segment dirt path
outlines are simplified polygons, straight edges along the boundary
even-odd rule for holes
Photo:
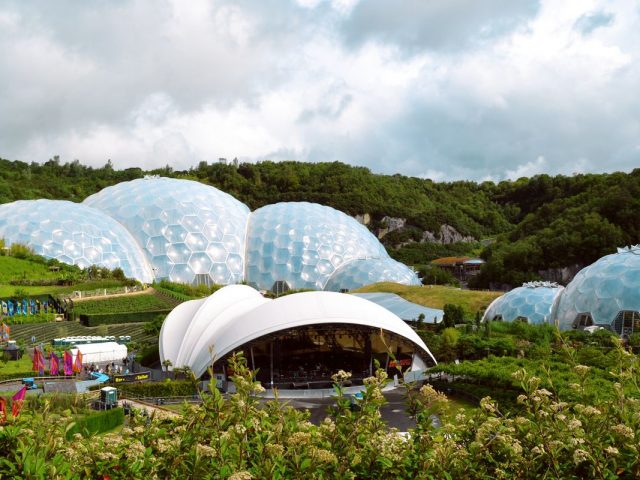
[[[107,299],[128,296],[132,296],[144,294],[152,294],[156,291],[151,287],[146,289],[133,292],[116,294],[106,295],[98,295],[80,298],[70,297],[73,302],[77,303],[85,301]]]

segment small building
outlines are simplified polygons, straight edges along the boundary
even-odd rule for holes
[[[444,257],[436,259],[431,262],[431,265],[435,266],[449,272],[461,281],[466,281],[471,277],[478,274],[480,272],[482,265],[484,265],[485,261],[479,258],[475,258],[464,256],[459,257]]]

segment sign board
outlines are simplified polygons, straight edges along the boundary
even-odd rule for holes
[[[125,383],[141,381],[149,380],[151,377],[149,372],[139,372],[139,373],[116,375],[113,375],[113,383]]]

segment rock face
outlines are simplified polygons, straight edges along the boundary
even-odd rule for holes
[[[476,241],[474,237],[470,236],[464,236],[458,232],[455,228],[446,224],[440,226],[438,241],[438,243],[444,244],[448,244],[462,242],[472,242]]]
[[[537,271],[544,280],[556,282],[560,284],[567,285],[584,266],[585,265],[574,264],[576,265],[572,265],[560,268],[554,268],[543,270]]]
[[[464,236],[452,226],[447,224],[442,224],[437,232],[427,231],[423,231],[419,243],[436,243],[445,245],[462,242],[477,242],[473,236]],[[382,239],[389,233],[411,227],[407,222],[407,218],[385,216],[380,219],[381,227],[374,231],[378,239]],[[372,219],[369,213],[355,215],[355,220],[366,226],[371,226]],[[397,248],[416,242],[416,240],[410,239],[393,246]]]
[[[458,232],[455,228],[446,224],[441,225],[437,235],[432,232],[428,231],[423,232],[421,242],[437,243],[442,244],[449,244],[461,242],[476,242],[475,238],[471,236],[464,236]]]
[[[371,218],[369,213],[362,213],[364,214],[359,214],[354,217],[358,222],[364,225],[368,226],[371,222]]]
[[[404,228],[406,224],[406,219],[402,218],[385,216],[381,220],[381,222],[385,227],[379,229],[377,233],[378,238],[381,239],[390,232]]]

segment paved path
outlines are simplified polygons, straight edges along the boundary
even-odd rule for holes
[[[150,415],[155,413],[155,418],[161,419],[164,418],[175,418],[181,415],[177,412],[176,412],[154,405],[144,402],[133,400],[127,398],[123,398],[120,402],[121,406],[123,406],[125,402],[134,408],[141,410],[146,410]]]

